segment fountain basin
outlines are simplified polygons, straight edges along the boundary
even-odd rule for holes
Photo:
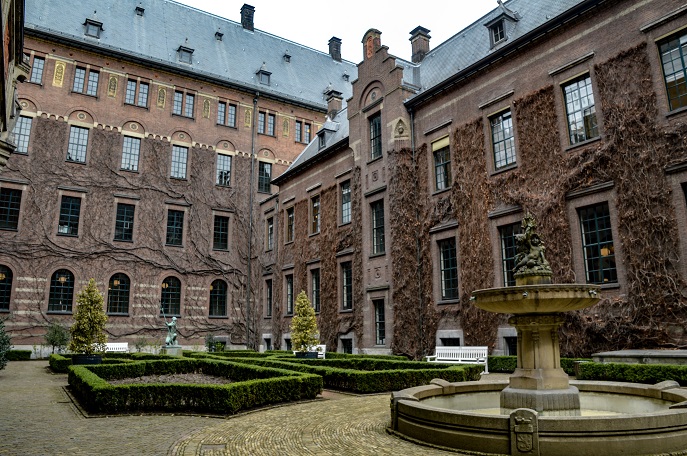
[[[449,383],[442,380],[434,380],[431,385],[410,388],[392,394],[392,432],[415,441],[470,453],[505,455],[536,454],[540,455],[593,456],[680,454],[687,454],[687,389],[682,388],[675,382],[663,382],[657,385],[588,381],[570,381],[579,390],[582,409],[581,416],[546,416],[529,409],[519,409],[504,415],[499,414],[499,395],[508,383],[488,383],[477,382]]]
[[[473,292],[473,305],[483,310],[496,313],[511,314],[550,314],[584,309],[597,303],[598,299],[599,285],[573,284],[547,284],[545,285],[526,285],[478,290]]]

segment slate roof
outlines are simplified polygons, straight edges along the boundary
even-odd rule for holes
[[[336,61],[327,53],[318,51],[257,29],[250,31],[244,29],[241,24],[170,0],[26,0],[25,28],[28,34],[47,34],[84,45],[93,46],[107,52],[119,53],[146,61],[218,80],[250,90],[259,90],[261,94],[268,94],[324,110],[327,104],[323,93],[329,85],[343,94],[344,100],[351,96],[351,84],[342,77],[346,72],[352,81],[357,78],[357,65],[347,61]],[[100,39],[84,35],[86,18],[103,23]],[[180,46],[193,49],[192,64],[180,63],[177,50]],[[269,86],[260,83],[256,74],[263,67],[272,74]],[[139,5],[145,9],[143,16],[138,16],[135,10]],[[217,31],[223,34],[221,42],[214,37]],[[286,52],[291,56],[289,64],[283,59]],[[260,11],[255,15],[259,19]]]
[[[419,88],[418,94],[426,92],[460,71],[489,56],[494,52],[510,44],[519,38],[575,6],[584,2],[584,0],[511,0],[503,3],[505,9],[499,6],[427,53],[421,64],[414,64],[398,58],[396,63],[404,68],[403,78],[405,83]],[[506,20],[507,39],[492,50],[488,27],[484,26],[504,14],[508,12],[515,12],[519,20],[515,21]]]

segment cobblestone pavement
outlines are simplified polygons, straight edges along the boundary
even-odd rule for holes
[[[222,419],[193,416],[153,415],[86,418],[76,409],[62,388],[67,385],[67,375],[50,373],[44,361],[11,362],[0,373],[0,455],[196,455],[200,456],[231,455],[270,456],[293,455],[399,455],[453,455],[457,454],[416,445],[389,435],[384,431],[389,419],[389,394],[354,396],[325,392],[322,399],[304,403],[280,406]],[[484,375],[484,381],[501,381],[504,375]]]

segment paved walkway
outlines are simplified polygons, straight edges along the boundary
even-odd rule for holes
[[[67,384],[66,374],[51,374],[45,361],[10,362],[4,370],[0,370],[0,455],[202,455],[206,456],[225,455],[298,455],[457,455],[416,445],[385,434],[389,418],[389,394],[366,396],[352,396],[326,392],[323,398],[316,401],[270,408],[223,419],[192,416],[153,415],[85,418],[73,405],[63,389]],[[494,374],[484,377],[486,381],[503,380],[504,376]]]

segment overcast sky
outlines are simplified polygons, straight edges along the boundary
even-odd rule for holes
[[[392,55],[409,60],[411,56],[410,31],[420,25],[430,30],[432,49],[498,6],[496,0],[425,0],[418,3],[402,0],[394,2],[386,1],[350,0],[343,2],[292,2],[269,0],[175,0],[205,11],[240,23],[240,9],[245,2],[255,7],[255,28],[324,52],[328,52],[328,41],[334,35],[342,40],[342,58],[357,63],[363,59],[361,39],[368,29],[375,28],[382,32],[382,44],[388,46]]]

